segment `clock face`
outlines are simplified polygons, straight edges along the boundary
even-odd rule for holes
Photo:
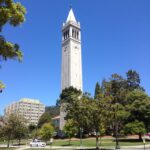
[[[67,45],[64,49],[64,52],[68,51],[67,50]]]
[[[79,49],[78,46],[73,47],[76,49]]]

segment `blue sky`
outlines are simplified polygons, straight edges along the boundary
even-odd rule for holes
[[[11,60],[2,63],[2,67],[0,70],[0,79],[6,84],[6,88],[0,96],[0,114],[3,114],[3,108],[12,102],[25,97],[41,100],[45,105],[55,105],[56,100],[59,96],[60,92],[61,68],[61,33],[62,23],[66,20],[69,10],[70,3],[72,6],[77,20],[80,21],[82,29],[82,48],[83,70],[83,85],[84,91],[87,91],[93,94],[95,85],[96,82],[108,77],[113,73],[117,73],[124,76],[129,69],[137,70],[142,79],[142,84],[145,88],[147,93],[150,94],[150,71],[149,67],[150,63],[149,57],[150,57],[150,0],[68,0],[40,0],[36,1],[28,0],[18,0],[27,8],[26,22],[20,26],[15,28],[8,25],[4,27],[2,34],[10,41],[15,43],[19,43],[24,55],[23,62],[21,63]]]

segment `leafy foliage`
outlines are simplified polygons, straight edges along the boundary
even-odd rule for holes
[[[9,143],[11,139],[16,138],[19,140],[19,144],[20,144],[21,138],[25,136],[27,133],[27,128],[25,124],[26,123],[23,117],[20,116],[15,114],[10,114],[12,115],[8,116],[8,118],[4,120],[4,126],[2,126],[1,131],[1,136],[5,138],[8,142],[7,147],[9,147]]]
[[[144,92],[144,88],[140,86],[140,84],[141,80],[139,75],[136,71],[132,70],[130,70],[126,73],[127,77],[127,88],[131,91],[135,90],[136,89],[143,90]]]
[[[45,112],[49,114],[51,117],[52,118],[59,115],[60,113],[59,109],[60,111],[60,107],[58,106],[48,106],[45,108]]]
[[[51,121],[51,116],[47,113],[43,113],[38,122],[38,126],[37,124],[38,128],[41,128],[43,124],[44,125],[46,123],[50,123]]]
[[[69,137],[69,143],[70,145],[71,138],[76,135],[74,134],[77,134],[78,130],[76,126],[74,121],[72,119],[68,119],[63,129],[64,133]]]
[[[19,25],[25,21],[25,17],[24,16],[26,12],[26,10],[20,3],[16,2],[13,1],[15,0],[0,0],[0,32],[2,31],[4,25],[8,24],[7,23],[13,26],[15,26]],[[19,51],[19,46],[18,44],[14,44],[10,42],[6,41],[6,40],[1,34],[0,37],[0,56],[3,60],[7,60],[7,58],[18,58],[20,61],[22,57],[22,54],[20,50]]]
[[[101,88],[99,83],[97,81],[95,88],[95,92],[94,97],[96,100],[97,96],[101,93]]]
[[[40,132],[41,138],[45,140],[46,141],[47,141],[53,136],[54,132],[54,127],[50,124],[52,123],[46,123],[41,127]]]
[[[24,7],[18,2],[14,2],[14,0],[0,0],[0,32],[2,32],[3,27],[7,24],[9,24],[14,27],[19,25],[25,21],[25,15],[26,11],[25,7]],[[0,58],[1,62],[2,60],[6,61],[8,59],[18,59],[20,62],[22,59],[22,57],[23,55],[18,44],[13,44],[12,42],[8,42],[3,35],[0,35]],[[0,91],[2,92],[3,88],[4,90],[4,86],[1,81],[0,84]]]
[[[146,133],[146,131],[145,126],[143,122],[140,122],[136,120],[137,121],[131,122],[125,125],[124,129],[124,133],[127,134],[139,134],[139,139],[141,139],[141,135],[145,133]]]

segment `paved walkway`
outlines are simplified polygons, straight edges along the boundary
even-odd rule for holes
[[[46,149],[52,149],[67,150],[73,150],[78,149],[76,150],[81,149],[86,149],[86,150],[94,148],[93,149],[96,147],[77,147],[63,146],[47,146],[43,148]],[[120,150],[144,150],[144,146],[142,145],[138,145],[140,146],[121,146]],[[15,147],[16,149],[17,150],[25,150],[30,148],[30,146],[25,145],[23,146],[9,146],[11,147]],[[145,148],[145,150],[150,150],[150,145],[146,145]],[[115,150],[115,148],[113,147],[104,147],[107,148],[110,150]],[[6,147],[6,145],[0,145],[0,147]],[[38,147],[33,147],[36,149],[41,149]]]

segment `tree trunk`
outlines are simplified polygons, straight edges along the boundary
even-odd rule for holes
[[[98,141],[98,132],[96,132],[96,150],[99,150]]]
[[[7,148],[9,148],[10,140],[10,135],[8,138],[7,144]]]
[[[13,144],[13,139],[12,141],[12,146]]]
[[[19,147],[21,143],[21,138],[19,138]]]
[[[101,133],[100,135],[99,145],[101,148]],[[100,148],[99,147],[99,149],[100,149]]]
[[[139,133],[139,138],[140,142],[142,139],[142,135],[143,134]]]
[[[71,137],[69,137],[69,146],[71,142]]]

